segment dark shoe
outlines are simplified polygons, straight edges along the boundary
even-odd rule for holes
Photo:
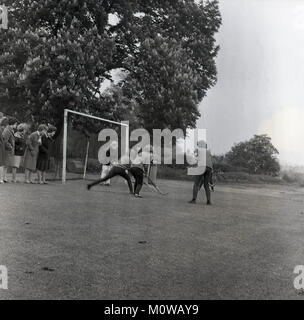
[[[92,186],[89,184],[87,185],[87,189],[89,192]]]
[[[196,200],[194,199],[193,199],[187,203],[196,204]]]
[[[207,201],[207,205],[212,205],[211,201]]]

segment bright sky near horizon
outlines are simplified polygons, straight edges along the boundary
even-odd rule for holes
[[[207,140],[212,152],[218,154],[228,151],[233,144],[250,138],[255,134],[265,133],[269,134],[280,153],[280,161],[285,164],[298,165],[304,165],[304,0],[220,0],[220,8],[223,20],[223,24],[217,38],[221,49],[217,58],[218,76],[218,84],[209,91],[207,96],[200,106],[202,117],[198,123],[198,128],[207,128]]]

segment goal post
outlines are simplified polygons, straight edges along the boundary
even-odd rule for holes
[[[129,148],[129,126],[128,122],[123,121],[121,122],[114,121],[99,117],[98,117],[84,113],[79,112],[68,109],[64,109],[64,115],[63,138],[63,151],[62,174],[62,183],[65,184],[67,179],[67,159],[68,137],[68,120],[69,114],[72,114],[103,122],[113,124],[121,126],[120,127],[125,129],[125,137],[126,141],[124,143],[125,148],[125,152],[127,152]],[[89,146],[89,142],[87,142],[87,145],[85,158],[85,162],[83,174],[83,178],[85,178],[86,174],[88,158]]]

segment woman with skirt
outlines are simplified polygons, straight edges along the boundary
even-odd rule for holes
[[[15,134],[15,147],[14,162],[12,170],[12,174],[13,180],[12,182],[16,183],[17,181],[17,169],[19,169],[25,152],[26,147],[25,132],[26,134],[27,125],[25,124],[19,124],[17,128],[17,132]]]
[[[8,126],[4,129],[3,133],[3,137],[5,144],[5,161],[4,174],[3,172],[4,179],[3,177],[4,182],[8,182],[6,179],[6,173],[8,168],[12,168],[12,173],[14,173],[13,170],[15,163],[15,131],[17,128],[18,123],[17,119],[13,117],[9,117],[9,122]],[[12,180],[13,183],[15,179],[13,175]]]
[[[41,145],[39,146],[39,150],[37,162],[38,182],[41,184],[47,184],[46,179],[46,173],[49,169],[50,165],[50,154],[54,136],[56,131],[56,127],[49,125],[46,134],[41,137]]]
[[[8,122],[9,123],[7,118],[2,118],[0,124],[0,184],[3,184],[4,182],[4,174],[5,156],[5,144],[3,136],[3,133],[4,129],[8,126]]]
[[[35,183],[31,180],[32,174],[32,173],[36,171],[38,154],[39,152],[39,147],[41,144],[41,138],[47,131],[47,126],[45,125],[39,125],[38,130],[32,133],[28,138],[26,144],[27,145],[24,158],[25,178],[25,182],[26,184]]]

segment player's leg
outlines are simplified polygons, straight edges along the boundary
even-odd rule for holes
[[[118,174],[127,181],[130,193],[131,194],[133,194],[133,187],[130,175],[129,175],[127,170],[122,169],[120,173]]]
[[[106,177],[109,173],[111,169],[111,166],[109,165],[104,165],[102,166],[101,179],[102,179]],[[108,180],[103,183],[103,184],[109,186],[110,184],[110,180]]]
[[[120,174],[121,172],[120,168],[116,167],[112,167],[108,174],[103,178],[98,179],[93,182],[87,186],[87,187],[89,191],[92,187],[97,185],[108,180],[109,179],[113,178],[115,176]]]
[[[3,178],[3,166],[1,166],[0,169],[0,184],[3,184],[4,183]]]
[[[17,182],[17,167],[12,167],[12,182],[15,183]]]
[[[140,194],[141,188],[142,190],[143,182],[143,170],[139,168],[135,167],[132,167],[130,171],[133,176],[134,176],[135,180],[134,191],[134,195],[137,197],[141,197]]]
[[[211,172],[209,183],[209,187],[214,193],[214,189],[213,176],[213,169]],[[202,179],[201,180],[199,187],[199,190],[201,190],[201,189],[204,185],[204,181],[206,180]]]
[[[204,175],[199,175],[195,176],[195,178],[193,188],[193,196],[191,201],[188,202],[190,203],[196,203],[196,201],[199,190],[201,184],[203,179],[204,179]]]
[[[211,174],[209,184],[210,189],[214,192],[214,186],[213,175],[213,171],[212,169]]]
[[[135,179],[134,184],[134,195],[135,193],[137,188],[138,180],[136,176],[137,176],[137,173],[135,169],[134,171],[134,167],[133,169],[132,167],[130,171],[134,178]]]
[[[199,186],[199,190],[201,190],[202,186],[203,188],[204,182],[204,178],[203,174],[201,180],[200,178]]]
[[[204,174],[204,187],[206,195],[207,201],[207,205],[211,205],[211,195],[210,188],[209,184],[212,176],[212,169],[207,167],[207,168]]]

